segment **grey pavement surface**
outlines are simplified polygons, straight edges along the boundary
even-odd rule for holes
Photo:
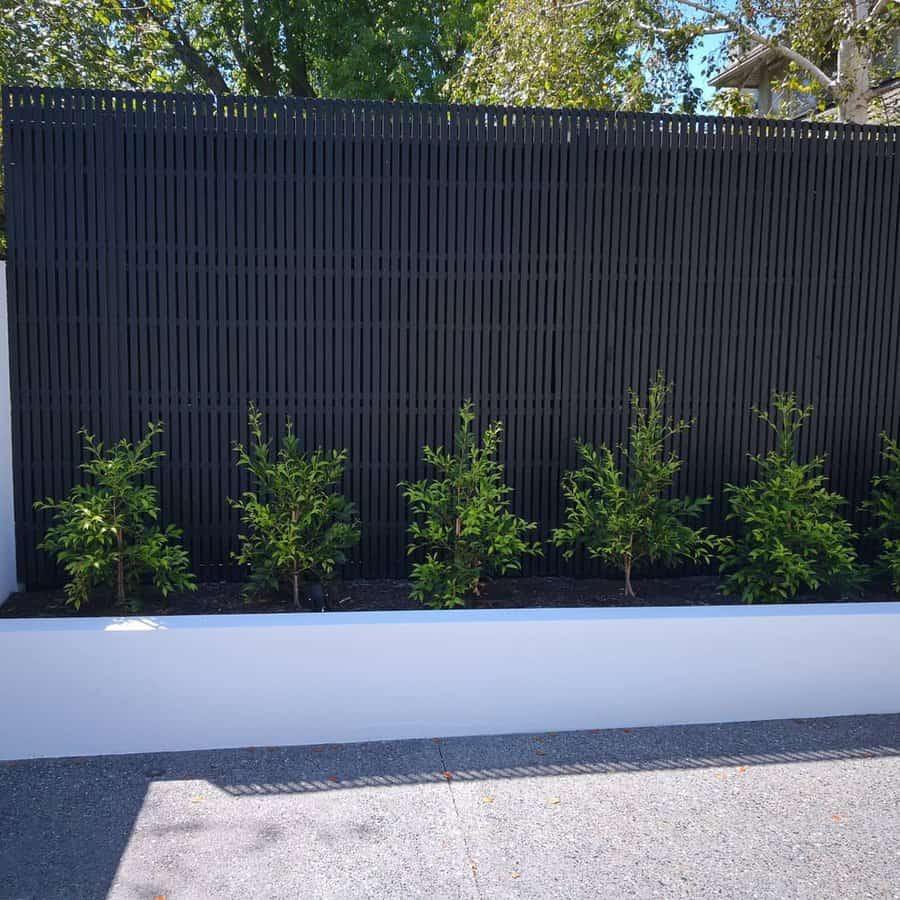
[[[305,747],[263,747],[234,750],[0,763],[0,897],[81,900],[96,898],[353,898],[771,898],[900,898],[900,715],[718,725],[502,736]]]

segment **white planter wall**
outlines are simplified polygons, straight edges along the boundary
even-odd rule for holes
[[[0,758],[10,758],[389,739],[453,735],[900,712],[900,602],[766,607],[723,607],[232,615],[107,619],[0,620]]]
[[[18,589],[16,562],[11,425],[11,406],[7,304],[6,263],[0,260],[0,607],[10,594]]]

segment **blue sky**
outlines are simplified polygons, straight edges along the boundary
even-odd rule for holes
[[[715,93],[714,89],[710,87],[706,79],[704,59],[706,55],[722,46],[728,39],[729,35],[709,35],[699,39],[694,46],[689,67],[696,85],[702,88],[703,94],[704,107],[701,111],[707,112],[706,103]]]

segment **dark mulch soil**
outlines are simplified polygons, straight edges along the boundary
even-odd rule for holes
[[[704,575],[635,580],[636,599],[625,599],[621,580],[598,578],[575,579],[555,577],[533,578],[506,578],[488,582],[480,597],[471,599],[469,607],[486,609],[590,607],[732,605],[740,602],[738,598],[722,596],[718,591],[719,578]],[[114,616],[126,613],[147,615],[319,611],[322,605],[306,597],[299,611],[287,594],[245,600],[241,594],[242,585],[230,583],[204,583],[194,593],[174,594],[165,599],[150,590],[144,591],[127,611],[114,605],[112,598],[99,596],[78,612],[66,604],[62,589],[14,593],[0,611],[0,617]],[[327,588],[326,609],[336,611],[375,611],[420,609],[419,604],[409,598],[409,581],[380,579],[376,580],[350,580],[334,582]],[[799,602],[825,602],[851,599],[866,601],[896,599],[887,585],[877,584],[869,587],[859,596],[851,598],[825,593],[800,596]]]

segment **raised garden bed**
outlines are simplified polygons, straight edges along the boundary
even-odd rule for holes
[[[596,728],[891,712],[900,712],[900,602],[823,604],[512,609],[367,612],[0,619],[0,721],[0,758],[279,745],[487,733]]]
[[[578,579],[554,577],[534,578],[506,578],[488,582],[481,597],[471,602],[474,609],[694,606],[727,605],[741,604],[738,598],[725,596],[719,592],[719,578],[701,575],[666,578],[649,578],[636,580],[637,598],[625,598],[621,579],[592,578]],[[308,596],[299,610],[286,594],[244,600],[240,585],[232,583],[202,583],[196,592],[173,594],[166,599],[151,591],[143,592],[132,612],[144,615],[185,615],[321,611],[321,607]],[[404,580],[378,579],[335,581],[326,590],[325,609],[335,612],[415,610],[423,608],[409,597],[410,583]],[[64,592],[59,589],[13,594],[0,611],[0,617],[115,616],[125,612],[113,604],[110,597],[100,597],[77,612],[66,604]],[[888,583],[874,583],[852,599],[835,592],[802,595],[796,602],[882,601],[896,599]]]

